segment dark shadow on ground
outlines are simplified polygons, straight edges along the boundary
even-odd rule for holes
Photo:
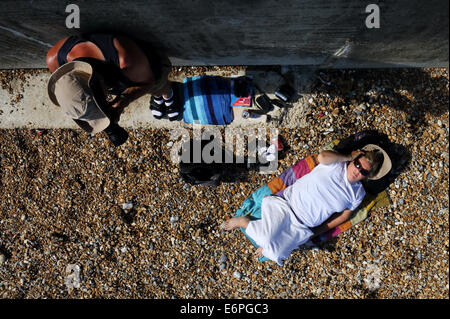
[[[364,180],[363,184],[367,192],[373,194],[377,194],[388,188],[391,183],[404,171],[407,169],[412,157],[410,151],[404,146],[390,141],[387,135],[376,130],[365,130],[351,135],[340,141],[335,150],[343,154],[350,154],[352,151],[363,148],[366,144],[375,144],[384,149],[389,156],[392,163],[392,168],[388,174],[378,180]]]
[[[254,73],[263,70],[279,74],[279,79],[275,79],[274,83],[269,83],[264,86],[266,93],[274,93],[281,83],[288,83],[297,90],[293,103],[303,94],[312,94],[329,95],[325,103],[333,109],[338,109],[352,105],[365,105],[364,109],[354,111],[354,117],[348,118],[349,126],[354,118],[359,115],[366,116],[370,115],[370,106],[380,107],[385,105],[391,108],[405,112],[405,116],[403,120],[408,131],[420,137],[420,128],[428,126],[424,116],[428,113],[434,116],[438,116],[448,111],[448,82],[445,77],[434,77],[428,72],[421,68],[400,68],[395,65],[386,65],[386,68],[376,69],[323,69],[306,66],[281,67],[277,66],[254,66],[247,68],[247,72]],[[443,93],[436,95],[436,91]]]
[[[346,70],[318,70],[317,79],[312,90],[329,94],[332,98],[339,97],[340,101],[336,107],[351,103],[358,104],[366,103],[369,105],[387,105],[395,109],[403,111],[407,114],[406,123],[408,122],[410,130],[416,132],[420,126],[427,126],[425,119],[425,114],[429,113],[434,116],[438,116],[448,111],[448,84],[445,78],[441,77],[430,77],[430,74],[419,68],[403,69],[368,69]],[[447,93],[443,92],[442,96],[435,96],[430,92],[433,88],[437,89],[446,88]]]
[[[0,246],[0,254],[4,256],[5,260],[10,259],[12,255],[11,254],[6,248],[5,246],[1,245]]]

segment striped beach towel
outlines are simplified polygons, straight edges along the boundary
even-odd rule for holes
[[[315,166],[318,165],[317,155],[315,154],[301,160],[286,170],[278,177],[258,189],[245,199],[241,207],[235,213],[235,217],[240,216],[247,216],[251,219],[261,219],[261,204],[264,196],[275,195],[283,197],[284,188],[293,184],[298,179],[312,171]],[[305,246],[317,245],[337,236],[343,232],[349,229],[367,218],[369,213],[372,209],[389,205],[388,192],[385,190],[375,195],[367,193],[359,207],[354,211],[352,216],[349,220],[338,226],[326,232],[315,237],[306,243]],[[337,139],[322,149],[331,149],[338,144]],[[240,229],[257,249],[258,245],[246,234],[245,229],[241,228]],[[258,261],[265,261],[270,259],[263,257]]]
[[[231,99],[230,95],[231,89],[229,80],[218,76],[197,76],[193,77],[188,77],[184,79],[183,90],[184,105],[183,116],[184,123],[194,124],[215,125],[227,125],[233,121],[233,113],[231,105]]]

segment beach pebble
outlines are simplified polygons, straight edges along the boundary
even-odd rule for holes
[[[313,83],[297,88],[302,96],[287,109],[275,107],[273,121],[268,127],[265,145],[272,139],[272,127],[284,138],[285,148],[278,158],[276,172],[267,174],[245,169],[241,177],[231,182],[225,181],[216,187],[188,185],[175,170],[180,167],[170,160],[171,129],[185,124],[163,120],[161,129],[142,126],[127,129],[131,137],[122,147],[113,147],[105,134],[97,134],[90,138],[79,129],[51,129],[41,136],[21,128],[1,130],[0,157],[1,184],[0,253],[5,257],[0,269],[1,282],[0,299],[74,298],[143,299],[187,299],[280,298],[391,299],[448,299],[449,130],[448,91],[448,68],[388,68],[383,69],[326,69],[321,76],[328,86],[311,74]],[[240,230],[226,231],[217,226],[231,218],[251,194],[306,156],[317,153],[327,144],[367,129],[375,129],[386,135],[396,146],[390,151],[404,153],[394,157],[393,177],[387,189],[387,204],[373,207],[365,220],[314,250],[301,245],[281,266],[271,261],[259,262],[252,254],[254,247]],[[20,74],[36,72],[44,83],[50,74],[43,70],[0,70],[2,106],[9,107],[8,94],[13,98],[22,92],[8,88],[10,81],[27,84],[27,79]],[[220,70],[222,76],[229,76],[236,67],[203,67],[183,68],[183,74],[172,68],[176,80]],[[67,235],[67,241],[55,240],[54,233]],[[79,265],[66,274],[65,267],[69,263]],[[15,104],[13,109],[20,117],[22,105]],[[218,127],[223,137],[230,127]],[[23,110],[34,108],[28,101]],[[278,82],[267,79],[271,87]],[[356,120],[355,109],[361,112]],[[122,223],[126,217],[131,223]]]
[[[226,255],[224,254],[223,253],[220,257],[219,261],[220,263],[224,263],[227,262],[228,259]]]
[[[134,207],[133,206],[132,202],[127,202],[122,204],[122,209],[125,210],[130,210]]]

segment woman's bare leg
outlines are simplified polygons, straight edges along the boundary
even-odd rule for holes
[[[263,248],[261,247],[259,247],[259,248],[255,250],[254,255],[259,258],[260,257],[264,257],[263,253],[262,252]]]
[[[238,227],[247,228],[248,224],[250,220],[248,217],[244,216],[238,216],[240,217],[235,217],[230,219],[225,222],[225,230],[232,230]]]

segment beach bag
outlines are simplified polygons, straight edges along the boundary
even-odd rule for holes
[[[214,166],[214,165],[202,163],[199,164],[191,163],[189,164],[184,164],[180,165],[180,175],[184,181],[192,185],[214,186],[218,186],[220,184],[223,173],[219,168]]]
[[[186,149],[189,155],[185,157],[182,156],[179,166],[179,172],[182,179],[186,182],[192,185],[215,186],[220,184],[222,177],[225,173],[222,162],[218,163],[213,162],[211,163],[206,163],[201,155],[201,162],[194,162],[194,141],[192,138],[183,144],[182,149]],[[207,145],[216,151],[218,150],[221,154],[222,161],[224,158],[225,152],[224,148],[215,141],[213,136],[208,140],[205,139],[200,141],[200,155],[203,154],[204,149]]]
[[[183,144],[183,147],[188,149],[189,156],[182,157],[179,166],[179,173],[181,178],[187,183],[192,185],[213,186],[217,186],[222,183],[232,183],[246,180],[250,171],[258,170],[260,166],[258,159],[247,156],[238,161],[236,156],[229,150],[211,136],[210,140],[201,140],[200,145],[201,154],[204,154],[204,148],[208,146],[211,156],[216,155],[214,152],[220,153],[222,161],[206,163],[202,156],[200,162],[194,162],[194,140],[191,139]],[[226,159],[231,160],[231,163],[227,163]]]

